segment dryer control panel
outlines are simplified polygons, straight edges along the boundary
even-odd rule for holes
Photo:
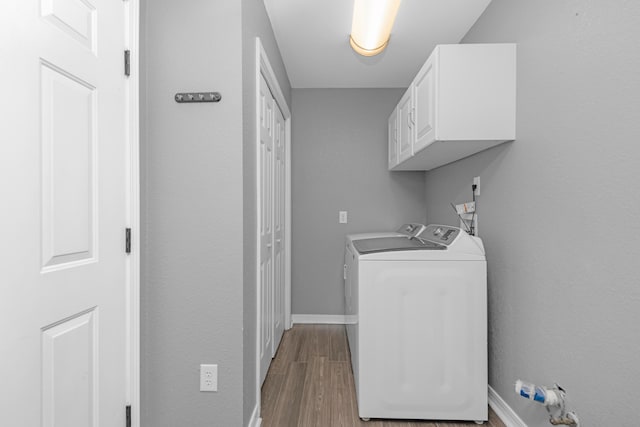
[[[420,238],[445,245],[450,245],[456,238],[460,234],[461,230],[458,228],[448,226],[438,225],[428,225],[425,229],[419,236]]]

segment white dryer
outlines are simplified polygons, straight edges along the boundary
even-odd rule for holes
[[[487,400],[487,314],[486,261],[482,241],[455,227],[429,225],[417,237],[405,235],[382,235],[362,238],[349,235],[345,258],[345,292],[349,322],[347,330],[356,389],[359,416],[364,419],[372,418],[486,421],[488,417]]]

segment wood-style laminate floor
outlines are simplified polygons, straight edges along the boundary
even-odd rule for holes
[[[341,325],[296,325],[285,333],[277,353],[272,363],[262,388],[262,427],[446,427],[477,426],[472,422],[468,423],[382,420],[361,421],[358,416],[354,382],[349,359],[349,352],[345,328]],[[485,423],[485,427],[506,427],[491,409],[489,410],[489,422]]]

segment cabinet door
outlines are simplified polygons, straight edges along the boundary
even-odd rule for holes
[[[435,61],[435,55],[432,55],[422,68],[416,77],[413,84],[414,90],[413,94],[414,96],[412,117],[415,121],[414,125],[415,129],[415,140],[413,146],[413,154],[431,144],[435,139],[435,69],[434,65]]]
[[[397,165],[398,161],[398,124],[397,109],[398,108],[394,109],[389,118],[388,125],[388,131],[389,133],[388,138],[389,148],[388,165],[389,169]]]
[[[412,114],[413,107],[412,98],[413,84],[406,92],[400,101],[397,107],[398,111],[398,153],[399,163],[409,158],[413,155],[414,126]]]

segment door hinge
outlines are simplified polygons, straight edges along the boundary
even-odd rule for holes
[[[132,253],[131,252],[131,228],[126,228],[125,231],[125,252],[128,254]]]
[[[130,50],[125,50],[124,53],[124,70],[125,76],[130,76],[131,60]]]
[[[131,427],[132,423],[131,416],[131,405],[127,405],[126,408],[126,427]]]

